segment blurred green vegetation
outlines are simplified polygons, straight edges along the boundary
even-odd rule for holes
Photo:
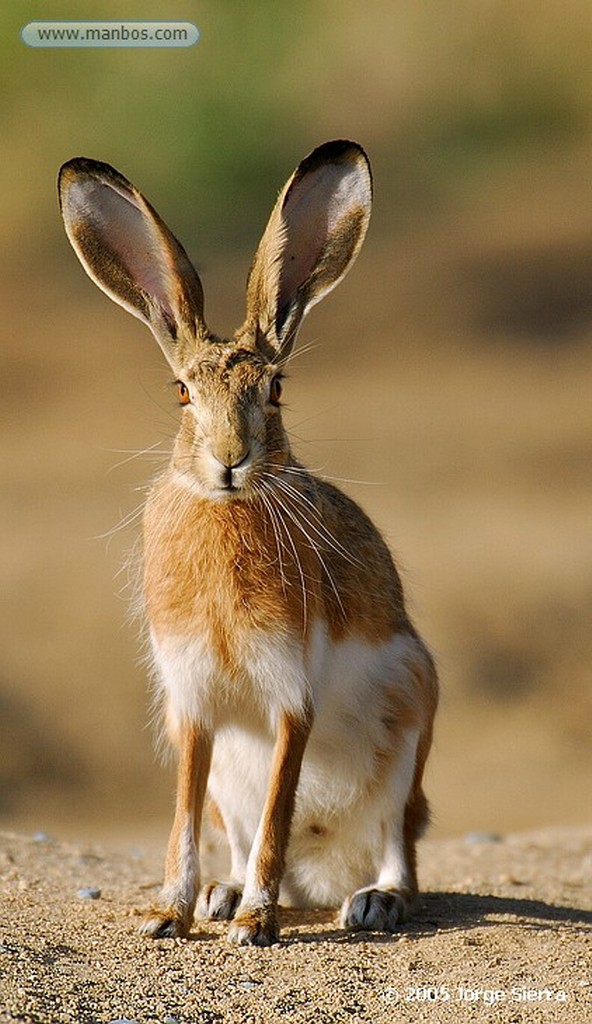
[[[3,152],[0,220],[5,252],[21,237],[20,249],[47,252],[59,230],[50,196],[59,164],[81,153],[112,162],[135,180],[159,206],[186,239],[206,237],[208,250],[253,243],[274,193],[302,154],[327,137],[353,135],[369,148],[377,171],[379,224],[387,233],[486,185],[496,167],[541,152],[562,152],[590,137],[592,84],[590,80],[591,8],[584,0],[545,4],[457,0],[449,4],[370,0],[364,5],[336,0],[273,2],[154,0],[61,0],[60,4],[46,2],[3,5],[1,13],[0,103]],[[187,50],[30,49],[20,41],[19,30],[28,20],[55,19],[177,19],[194,21],[202,32],[199,44]]]

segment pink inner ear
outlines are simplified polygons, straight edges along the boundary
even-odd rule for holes
[[[312,176],[316,181],[310,182],[307,177],[302,181],[294,183],[287,196],[283,211],[283,217],[286,230],[286,238],[282,261],[282,268],[278,298],[278,310],[282,310],[292,302],[300,286],[307,280],[319,259],[328,236],[328,210],[327,205],[331,190],[323,187],[322,179],[323,171],[318,171]]]
[[[88,178],[71,183],[67,197],[67,204],[73,216],[73,223],[81,223],[91,227],[95,236],[121,265],[136,286],[154,300],[166,315],[173,316],[170,298],[170,276],[162,241],[149,217],[131,192],[121,192],[111,185]]]
[[[358,160],[327,162],[295,178],[287,193],[282,212],[286,231],[278,298],[278,324],[280,328],[299,291],[306,284],[316,266],[340,233],[338,225],[344,223],[352,210],[368,210],[372,200],[372,184],[367,168],[363,168]],[[327,279],[325,291],[331,289],[341,277],[341,271],[335,279]],[[349,258],[343,262],[343,273]]]

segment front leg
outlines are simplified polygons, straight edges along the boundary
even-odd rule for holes
[[[312,724],[312,712],[307,709],[302,715],[286,713],[282,716],[274,750],[266,801],[248,861],[243,896],[229,931],[229,940],[242,945],[268,946],[279,939],[277,903],[292,819],[296,792],[303,756]]]
[[[155,938],[184,936],[188,933],[192,922],[200,881],[199,858],[199,842],[203,807],[212,753],[212,741],[210,733],[198,725],[183,722],[178,732],[178,769],[175,817],[167,849],[164,884],[156,904],[146,915],[140,927],[140,931]]]

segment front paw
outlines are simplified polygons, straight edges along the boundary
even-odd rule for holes
[[[153,907],[144,917],[139,927],[139,933],[156,939],[161,938],[176,938],[188,936],[191,921],[188,921],[186,916],[172,908],[162,909]]]
[[[352,896],[346,899],[341,909],[340,918],[342,926],[361,930],[393,932],[407,919],[414,903],[411,894],[392,888],[369,887],[355,892]]]
[[[230,942],[240,945],[270,946],[279,941],[279,924],[275,907],[255,907],[248,909],[242,910],[234,919],[229,929],[228,937]]]
[[[242,887],[238,883],[213,881],[202,889],[199,895],[197,905],[197,913],[199,917],[220,920],[231,920],[234,916],[242,897]]]

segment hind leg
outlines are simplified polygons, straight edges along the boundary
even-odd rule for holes
[[[340,915],[342,925],[349,928],[380,931],[394,931],[406,920],[415,907],[417,894],[415,842],[427,817],[427,806],[417,778],[416,764],[419,733],[418,729],[409,729],[404,735],[400,753],[391,769],[389,777],[391,801],[389,818],[383,821],[383,840],[378,877],[376,882],[355,892],[343,902]]]
[[[245,830],[237,809],[232,814],[227,807],[227,815],[223,816],[218,805],[212,801],[213,816],[218,826],[225,835],[229,846],[231,859],[230,878],[224,881],[213,880],[204,886],[199,894],[197,904],[197,913],[199,917],[217,920],[231,920],[234,916],[242,898],[248,856],[252,840]]]

